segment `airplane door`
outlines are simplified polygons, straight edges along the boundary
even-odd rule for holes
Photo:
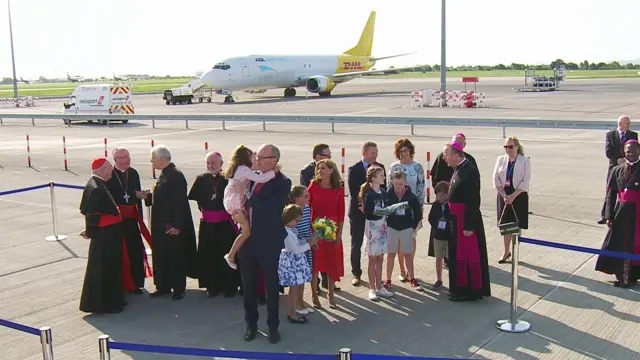
[[[242,60],[241,63],[242,69],[242,73],[243,77],[249,77],[250,75],[250,70],[246,60]]]

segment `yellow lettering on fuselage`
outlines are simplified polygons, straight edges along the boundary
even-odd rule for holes
[[[336,72],[340,74],[343,73],[366,71],[371,69],[375,65],[375,61],[371,57],[367,56],[358,56],[342,55],[338,57],[338,62]]]

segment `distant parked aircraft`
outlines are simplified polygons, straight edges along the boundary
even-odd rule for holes
[[[83,82],[85,81],[84,77],[78,75],[74,76],[70,76],[68,72],[67,74],[67,79],[72,82]]]

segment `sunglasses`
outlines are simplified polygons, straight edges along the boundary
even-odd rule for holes
[[[514,147],[514,145],[504,145],[504,147],[503,145],[504,149],[513,149]]]

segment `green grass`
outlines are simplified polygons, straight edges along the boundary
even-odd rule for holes
[[[46,83],[24,84],[18,84],[19,96],[34,96],[38,97],[61,96],[66,96],[72,93],[75,88],[81,83],[69,83]],[[178,78],[176,79],[166,79],[123,82],[127,84],[133,85],[132,89],[133,93],[160,92],[170,88],[178,87],[187,83],[192,80],[189,78]],[[7,97],[13,97],[13,85],[0,85],[0,98]],[[100,81],[93,83],[112,83],[109,81]],[[91,82],[83,84],[92,84]]]
[[[77,87],[78,83],[37,83],[35,84],[18,84],[19,96],[34,96],[38,97],[61,96],[67,96]],[[593,79],[616,78],[640,78],[638,74],[639,70],[620,69],[622,70],[580,70],[568,71],[566,79]],[[179,78],[177,79],[167,79],[126,82],[133,85],[133,93],[136,94],[154,92],[160,92],[170,88],[178,87],[187,83],[192,80],[189,78]],[[514,70],[507,70],[503,71],[449,71],[446,78],[478,77],[481,78],[494,77],[524,77],[524,71]],[[367,76],[367,78],[439,78],[440,73],[437,71],[423,73],[418,72],[384,75]],[[13,97],[13,90],[12,85],[0,85],[0,98]],[[536,71],[536,75],[542,75],[549,76],[553,75],[553,71]]]
[[[586,79],[609,78],[640,78],[638,74],[640,70],[636,69],[622,69],[618,70],[576,70],[568,71],[566,79]],[[505,70],[503,71],[447,71],[447,78],[478,77],[524,77],[525,70]],[[433,71],[424,73],[420,72],[413,72],[396,74],[368,76],[369,77],[381,78],[385,77],[392,78],[440,78],[440,71]],[[553,75],[553,70],[537,70],[535,75],[549,76]]]

